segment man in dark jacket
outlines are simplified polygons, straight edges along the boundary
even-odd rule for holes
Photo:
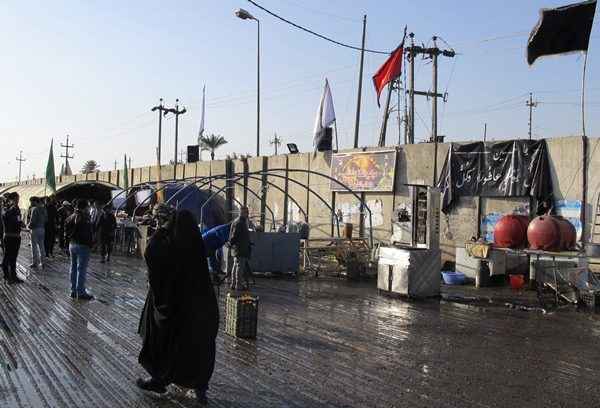
[[[54,256],[53,252],[55,244],[56,239],[57,225],[57,211],[58,211],[54,197],[48,197],[46,200],[46,205],[47,221],[45,227],[45,247],[46,257],[52,257]]]
[[[65,232],[65,223],[68,217],[73,214],[73,208],[71,204],[67,201],[63,201],[61,206],[57,212],[57,232],[59,239],[59,245],[62,250],[69,256],[69,245],[68,238]]]
[[[235,291],[242,289],[241,279],[247,279],[249,259],[250,258],[251,246],[248,224],[248,216],[249,214],[248,207],[244,206],[240,210],[240,215],[231,225],[231,229],[229,243],[234,261],[231,283],[231,289]]]
[[[71,267],[70,271],[71,281],[71,298],[76,298],[82,300],[92,300],[93,296],[86,291],[86,279],[91,247],[93,243],[93,228],[89,218],[88,205],[87,200],[80,200],[74,213],[67,218],[65,225],[65,231],[70,241],[69,249],[71,260]]]
[[[21,212],[18,206],[20,196],[16,193],[9,193],[6,197],[8,203],[8,207],[2,215],[2,222],[4,229],[4,255],[2,265],[5,281],[10,284],[19,283],[24,282],[17,277],[16,269],[16,265],[21,242],[21,230],[24,226],[21,217]]]
[[[97,226],[97,235],[100,239],[101,263],[110,262],[110,257],[115,236],[115,232],[117,224],[113,209],[111,205],[106,205],[100,214]]]
[[[203,405],[207,404],[206,392],[214,369],[215,357],[215,340],[218,332],[219,318],[218,304],[209,275],[202,238],[198,232],[197,221],[191,212],[183,210],[177,212],[162,203],[156,211],[160,226],[151,237],[145,252],[145,258],[148,268],[148,291],[138,331],[143,338],[139,361],[152,378],[137,380],[137,386],[144,390],[160,394],[166,393],[168,384],[194,389],[198,400]]]

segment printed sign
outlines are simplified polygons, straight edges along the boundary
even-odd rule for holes
[[[372,191],[389,192],[393,191],[395,178],[396,156],[396,151],[379,151],[375,152],[340,153],[332,155],[331,172],[331,177],[353,190],[359,192],[368,192]],[[331,191],[347,191],[343,186],[332,180],[331,185]]]

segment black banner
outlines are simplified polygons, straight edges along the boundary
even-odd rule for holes
[[[552,194],[552,188],[547,153],[547,147],[545,141],[516,140],[503,142],[487,143],[479,142],[461,145],[451,145],[440,179],[439,185],[442,192],[442,209],[445,214],[450,210],[455,200],[460,196],[507,197],[531,196],[540,201],[548,200]]]

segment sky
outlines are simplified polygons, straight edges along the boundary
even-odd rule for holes
[[[316,112],[325,78],[329,79],[337,116],[339,148],[352,148],[359,72],[359,53],[312,36],[266,14],[245,0],[115,1],[29,1],[3,0],[0,15],[0,181],[16,180],[19,171],[16,156],[23,152],[22,178],[43,177],[52,138],[58,173],[67,133],[74,146],[71,167],[77,172],[87,160],[96,160],[103,171],[122,166],[123,154],[130,156],[134,167],[155,163],[159,117],[150,110],[163,97],[167,106],[173,106],[177,97],[188,110],[179,120],[179,148],[196,142],[200,121],[202,87],[206,85],[206,134],[220,134],[230,142],[216,152],[219,159],[231,153],[256,154],[256,21],[236,19],[233,11],[241,6],[261,21],[261,154],[273,154],[272,139],[275,133],[286,143],[296,143],[302,151],[310,151]],[[466,0],[380,1],[256,0],[259,4],[301,25],[347,44],[360,46],[363,13],[367,15],[366,48],[392,51],[400,42],[406,24],[419,44],[431,45],[432,35],[439,36],[438,46],[455,49],[457,58],[439,58],[439,91],[448,93],[447,101],[439,103],[439,132],[450,141],[481,140],[486,122],[488,139],[527,138],[529,110],[525,104],[530,91],[539,103],[533,114],[533,136],[543,138],[581,134],[580,96],[583,59],[581,53],[541,59],[529,68],[524,57],[528,34],[539,18],[539,8],[565,5],[565,1],[543,0],[507,0],[500,2]],[[382,118],[371,78],[386,56],[366,53],[359,144],[366,147],[377,143]],[[600,131],[600,29],[597,21],[593,28],[588,60],[586,123],[588,136],[597,136]],[[418,142],[430,138],[431,101],[417,96],[415,137]],[[163,120],[162,163],[174,157],[175,122],[172,116]],[[419,59],[416,63],[416,89],[425,91],[432,88],[432,62]],[[398,121],[394,113],[388,124],[388,143],[398,142]]]

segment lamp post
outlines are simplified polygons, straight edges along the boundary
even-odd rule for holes
[[[242,8],[235,10],[235,15],[239,18],[243,20],[253,20],[257,22],[257,100],[256,135],[257,141],[256,152],[256,156],[259,157],[260,155],[260,21],[252,15],[247,11]]]

